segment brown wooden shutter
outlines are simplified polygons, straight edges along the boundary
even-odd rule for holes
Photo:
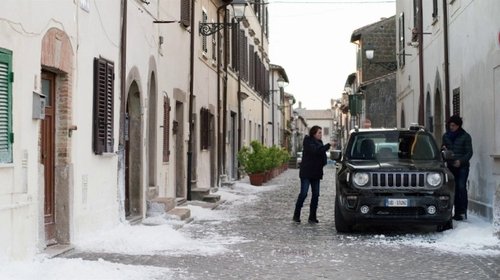
[[[460,115],[460,88],[456,88],[454,89],[453,90],[452,104],[453,106],[453,115]]]
[[[114,64],[111,62],[101,58],[94,58],[94,110],[93,115],[93,149],[96,154],[101,154],[104,152],[113,152],[114,138],[113,127],[114,99],[113,101],[114,91]]]
[[[170,118],[170,101],[168,97],[164,97],[163,108],[163,162],[169,162],[169,158],[170,152],[169,148],[170,130],[169,120]]]
[[[189,27],[190,25],[191,12],[190,10],[191,4],[191,0],[180,0],[181,2],[181,12],[180,10],[181,17],[181,21],[180,19],[181,24],[185,27]]]

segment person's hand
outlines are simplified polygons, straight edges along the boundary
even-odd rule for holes
[[[460,167],[460,160],[455,160],[452,165],[454,165],[452,166],[457,168]]]

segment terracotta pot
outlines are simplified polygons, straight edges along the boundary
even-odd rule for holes
[[[265,176],[265,173],[253,173],[255,174],[250,174],[248,175],[250,180],[250,184],[256,186],[261,186],[263,184]]]

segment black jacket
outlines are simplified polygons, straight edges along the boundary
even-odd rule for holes
[[[469,161],[473,154],[472,144],[471,141],[471,137],[466,131],[461,128],[460,127],[455,136],[452,132],[447,132],[443,135],[442,140],[442,145],[453,152],[453,159],[449,161],[449,166],[455,160],[460,160],[461,166],[466,167],[470,166]]]
[[[313,137],[305,136],[303,143],[303,150],[302,161],[300,165],[300,172],[299,174],[300,178],[318,179],[322,179],[323,175],[323,166],[327,164],[327,159],[326,152],[330,149],[330,144],[323,145],[323,143],[321,140],[317,140]]]

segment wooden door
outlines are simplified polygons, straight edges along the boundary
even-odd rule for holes
[[[45,118],[41,123],[41,162],[44,166],[44,210],[45,230],[46,244],[51,245],[57,243],[56,238],[55,196],[55,182],[54,177],[55,155],[55,74],[44,70],[42,73],[42,92],[45,96],[46,101],[45,114]]]

